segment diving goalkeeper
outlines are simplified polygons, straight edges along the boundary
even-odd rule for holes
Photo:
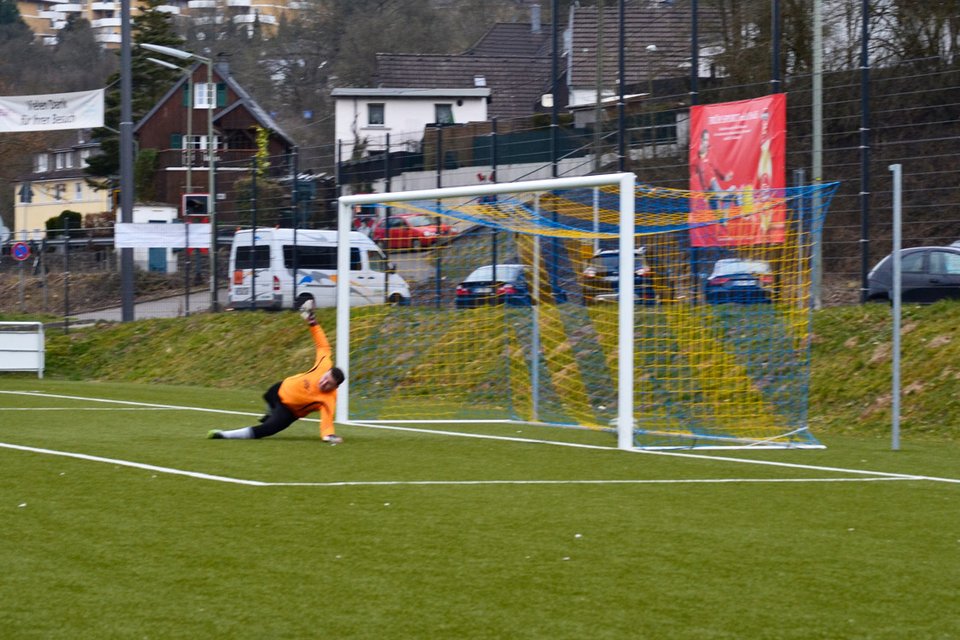
[[[307,322],[316,347],[316,361],[309,371],[288,377],[270,387],[263,396],[269,408],[267,413],[261,419],[259,425],[231,430],[211,430],[206,437],[213,439],[259,439],[273,435],[285,429],[298,419],[318,410],[320,417],[320,433],[322,441],[332,444],[342,443],[342,438],[335,434],[334,415],[338,388],[345,378],[344,373],[338,367],[333,367],[331,346],[323,330],[319,325],[314,314],[314,301],[310,298],[300,308],[301,315]]]

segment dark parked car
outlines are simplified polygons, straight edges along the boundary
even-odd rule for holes
[[[534,301],[528,282],[529,275],[527,266],[520,264],[497,264],[495,268],[491,265],[482,266],[475,270],[456,287],[455,307],[460,308],[472,308],[491,305],[530,306]],[[554,298],[556,302],[566,302],[567,296],[563,290],[554,290]]]
[[[960,298],[960,247],[951,247],[928,246],[900,250],[901,262],[901,298],[902,302],[923,303],[930,303],[947,298]],[[868,274],[868,301],[891,301],[893,279],[892,268],[892,253],[881,260]]]
[[[733,303],[772,303],[775,278],[771,265],[768,261],[733,258],[725,258],[717,261],[704,284],[705,301],[710,304]]]
[[[606,249],[595,253],[582,273],[583,300],[586,305],[602,302],[617,302],[619,294],[619,271],[620,253],[618,249]],[[653,304],[658,301],[653,283],[653,273],[646,260],[645,251],[642,247],[634,252],[634,295],[636,304]]]
[[[532,300],[526,277],[526,267],[521,264],[497,264],[496,266],[488,265],[476,269],[456,287],[455,307],[460,308],[471,308],[489,305],[529,306]]]

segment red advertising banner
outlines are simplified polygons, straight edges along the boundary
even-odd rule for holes
[[[780,243],[784,242],[784,224],[785,208],[780,202],[785,185],[786,121],[786,95],[781,93],[750,100],[691,107],[689,160],[691,192],[690,221],[695,225],[691,232],[692,246],[736,246]]]

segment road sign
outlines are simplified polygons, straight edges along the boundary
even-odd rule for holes
[[[21,261],[25,260],[30,257],[30,249],[29,245],[23,242],[18,242],[13,245],[12,250],[12,257],[16,260]]]

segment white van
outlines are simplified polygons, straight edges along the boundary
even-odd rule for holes
[[[312,297],[318,307],[336,307],[337,231],[296,229],[296,246],[294,242],[294,230],[289,228],[257,228],[255,233],[249,229],[237,231],[232,242],[229,265],[230,281],[227,306],[237,309],[288,309],[298,307],[305,298]],[[350,292],[351,306],[389,303],[394,304],[409,304],[411,295],[407,283],[387,265],[384,254],[371,239],[359,232],[350,232]],[[294,261],[298,271],[294,277]]]

